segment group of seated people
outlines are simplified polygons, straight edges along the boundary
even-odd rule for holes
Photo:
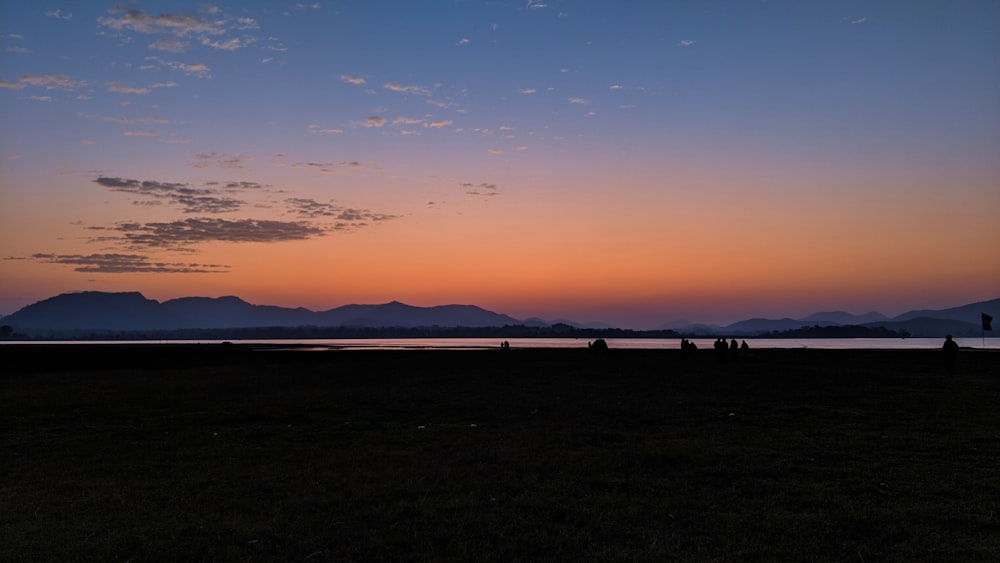
[[[737,361],[741,354],[746,355],[749,351],[749,346],[745,340],[740,345],[734,337],[728,344],[725,338],[717,338],[713,346],[716,359],[723,361]],[[694,342],[685,338],[681,340],[682,358],[694,358],[698,348]]]

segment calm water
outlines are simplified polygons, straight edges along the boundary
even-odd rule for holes
[[[326,339],[304,340],[231,340],[231,342],[244,345],[291,346],[308,346],[312,349],[379,350],[400,349],[479,349],[498,348],[502,338],[404,338],[400,339]],[[876,338],[838,339],[758,339],[746,338],[751,349],[760,348],[868,349],[939,349],[943,342],[943,338],[914,338],[898,339]],[[509,338],[511,348],[587,348],[588,339],[565,338]],[[611,349],[680,349],[680,339],[605,339]],[[58,341],[36,342],[40,344],[190,344],[196,342],[206,344],[221,343],[221,340],[189,341],[164,340],[160,341]],[[962,347],[1000,350],[1000,337],[972,337],[954,339]],[[714,339],[692,339],[700,349],[711,350]],[[9,341],[3,343],[18,344],[35,343]]]

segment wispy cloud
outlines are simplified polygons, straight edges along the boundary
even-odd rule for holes
[[[453,124],[453,120],[432,120],[434,121],[427,122],[423,124],[424,127],[433,128],[438,129],[436,128],[441,128],[449,126]]]
[[[207,46],[221,50],[234,51],[246,46],[247,42],[238,38],[231,38],[224,41],[213,41],[206,37],[201,39],[201,44]]]
[[[176,62],[167,62],[166,65],[175,70],[178,70],[186,74],[196,76],[202,78],[211,78],[210,69],[206,64],[201,63],[188,64]]]
[[[496,185],[491,183],[481,183],[477,184],[467,183],[463,183],[459,186],[466,190],[466,195],[491,197],[499,195]]]
[[[427,96],[431,96],[432,92],[427,88],[419,86],[406,86],[391,82],[385,84],[384,88],[391,91]]]
[[[148,47],[154,50],[176,53],[181,53],[185,51],[185,43],[174,37],[163,37],[165,38],[160,38],[152,42]]]
[[[399,218],[395,215],[373,212],[369,210],[346,207],[331,201],[327,203],[319,202],[310,198],[290,198],[285,201],[291,212],[302,217],[312,219],[321,219],[328,218],[334,220],[332,230],[344,230],[361,228],[367,226],[372,222],[379,222]]]
[[[146,116],[132,117],[121,117],[105,116],[100,119],[104,121],[122,124],[147,123],[160,124],[165,125],[170,123],[169,119],[156,117],[145,115]]]
[[[50,11],[45,13],[46,17],[58,19],[67,20],[72,19],[73,16],[72,13],[63,13],[61,9],[55,9],[57,10]]]
[[[352,122],[352,124],[366,128],[378,128],[382,127],[387,123],[386,119],[380,116],[371,116],[362,121],[356,121]]]
[[[502,150],[498,148],[489,148],[487,152],[491,154],[498,155],[503,154]]]
[[[319,133],[324,134],[340,134],[344,132],[342,129],[336,128],[320,128],[318,125],[312,124],[308,126],[309,132],[315,134]]]
[[[225,30],[218,21],[210,21],[195,15],[162,14],[158,15],[148,14],[139,10],[124,10],[116,8],[111,10],[112,16],[98,18],[98,23],[105,27],[116,30],[130,30],[145,34],[169,33],[179,36],[185,36],[195,34],[203,34],[216,35],[225,33]]]
[[[354,85],[364,85],[368,82],[362,77],[344,74],[340,76],[340,80],[343,82]]]
[[[123,131],[123,135],[130,137],[156,137],[159,135],[154,131],[145,131],[131,130]]]
[[[124,273],[226,273],[230,267],[226,265],[155,261],[146,256],[135,254],[121,254],[115,253],[82,255],[65,254],[35,253],[31,258],[39,262],[74,266],[76,272],[117,274]]]
[[[231,155],[214,152],[199,153],[194,156],[199,160],[193,167],[200,169],[214,167],[229,169],[239,169],[243,168],[244,163],[251,161],[254,157],[243,155]]]
[[[683,40],[678,41],[677,46],[685,47],[689,47],[695,45],[697,41],[688,39],[683,39]]]
[[[569,99],[568,97],[568,102],[572,104],[583,105],[588,105],[589,103],[587,99],[576,97],[570,97]]]
[[[79,82],[64,74],[52,74],[48,75],[25,75],[20,78],[20,83],[37,87],[43,87],[47,89],[60,89],[71,90],[81,86],[85,86],[86,82]]]
[[[116,81],[106,83],[107,91],[117,93],[139,95],[145,95],[151,92],[151,88],[141,87],[135,87],[125,86]]]
[[[537,92],[537,89],[531,88],[524,88],[519,91],[519,93],[527,95],[529,94],[533,94]]]
[[[868,21],[868,17],[863,17],[849,21],[853,25],[857,25],[864,24]]]

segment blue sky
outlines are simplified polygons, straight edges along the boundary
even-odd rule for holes
[[[141,291],[151,298],[237,294],[252,302],[323,309],[354,302],[472,303],[515,316],[544,316],[644,327],[682,317],[721,322],[751,316],[793,316],[823,309],[895,312],[997,297],[1000,279],[995,217],[1000,209],[1000,11],[998,2],[846,2],[729,1],[702,2],[475,1],[385,2],[7,2],[0,5],[0,259],[0,314],[67,290]]]

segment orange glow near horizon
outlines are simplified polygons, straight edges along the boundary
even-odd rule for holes
[[[448,15],[390,2],[380,11],[333,10],[319,3],[279,12],[227,2],[179,2],[160,13],[81,3],[73,18],[40,17],[28,2],[5,11],[0,33],[10,49],[0,60],[0,315],[66,291],[138,291],[153,299],[234,295],[253,303],[323,310],[351,303],[472,304],[513,316],[591,320],[640,329],[677,319],[722,322],[753,316],[779,317],[828,310],[899,312],[916,308],[953,306],[1000,296],[997,214],[1000,209],[1000,76],[995,60],[1000,5],[925,6],[917,12],[892,5],[867,6],[870,13],[852,19],[821,3],[802,6],[733,2],[726,17],[659,2],[628,11],[608,2],[578,10],[457,3]]]

